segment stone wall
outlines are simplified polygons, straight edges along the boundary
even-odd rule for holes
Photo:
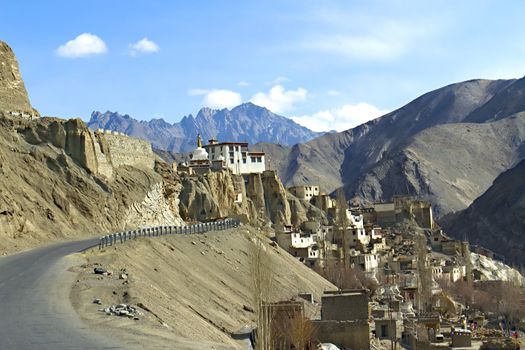
[[[80,165],[90,173],[107,179],[111,179],[116,168],[125,165],[150,170],[154,169],[155,159],[150,142],[118,134],[91,131],[81,119],[74,119],[66,120],[47,117],[34,120],[29,120],[18,118],[11,119],[21,134],[25,137],[26,141],[34,145],[50,142],[54,146],[60,148]]]
[[[128,165],[140,168],[154,169],[154,157],[151,145],[148,141],[129,137],[121,134],[117,134],[102,132],[94,132],[95,142],[97,142],[100,148],[101,153],[106,157],[102,157],[100,153],[96,153],[99,166],[102,166],[101,171],[104,172],[106,167],[105,162],[109,163],[114,168],[124,165]]]

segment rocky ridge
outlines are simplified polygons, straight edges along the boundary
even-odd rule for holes
[[[0,113],[13,112],[23,112],[31,114],[38,113],[32,108],[24,82],[20,73],[18,62],[12,49],[4,42],[0,40]]]
[[[215,110],[208,108],[202,108],[195,116],[191,115],[183,117],[180,122],[172,124],[166,122],[162,119],[154,119],[150,121],[139,121],[127,115],[122,115],[117,112],[93,112],[88,123],[89,127],[95,130],[99,128],[122,132],[128,135],[150,141],[155,148],[172,152],[187,152],[194,149],[197,135],[201,134],[204,141],[213,138],[230,141],[241,141],[250,143],[265,142],[287,145],[291,145],[310,140],[322,134],[310,130],[299,125],[290,119],[273,113],[267,109],[250,103],[244,103],[232,109]]]

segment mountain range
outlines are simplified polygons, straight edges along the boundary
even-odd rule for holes
[[[285,184],[319,183],[325,191],[330,192],[340,187],[344,188],[348,198],[364,204],[388,200],[394,195],[409,195],[425,198],[433,202],[437,216],[464,209],[485,192],[499,174],[515,165],[519,160],[525,157],[525,115],[521,113],[525,79],[515,80],[473,80],[450,85],[425,94],[397,110],[347,131],[322,136],[302,144],[298,144],[274,154],[271,146],[262,149],[269,154],[269,158],[280,159],[275,164]]]
[[[156,148],[183,153],[195,147],[195,137],[200,131],[204,138],[215,137],[221,140],[259,142],[253,147],[267,153],[267,166],[277,170],[285,185],[319,184],[324,191],[330,192],[343,187],[349,199],[365,205],[375,202],[388,200],[395,195],[409,195],[431,200],[437,216],[465,209],[477,198],[487,190],[498,175],[512,167],[525,157],[525,113],[525,82],[525,78],[516,80],[472,80],[449,85],[424,94],[399,109],[354,128],[342,132],[319,134],[298,125],[289,119],[275,114],[264,108],[248,103],[229,110],[201,109],[196,117],[185,117],[178,123],[170,124],[158,119],[142,123],[124,114],[93,112],[89,127],[115,130],[150,140]]]
[[[225,141],[243,141],[252,144],[259,142],[269,142],[277,144],[290,145],[308,141],[323,134],[309,130],[290,119],[276,114],[263,107],[258,106],[252,103],[244,103],[232,109],[215,110],[208,108],[202,108],[195,117],[191,115],[183,117],[180,122],[171,124],[161,119],[153,119],[149,121],[139,121],[127,115],[122,115],[117,112],[108,111],[104,113],[96,111],[92,113],[88,125],[91,129],[107,129],[122,132],[128,135],[144,139],[150,141],[154,147],[162,150],[174,152],[187,152],[195,148],[197,136],[200,133],[204,141],[213,138]]]

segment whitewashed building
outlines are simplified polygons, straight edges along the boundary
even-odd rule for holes
[[[292,194],[299,199],[305,200],[306,201],[310,201],[314,196],[318,196],[320,195],[319,186],[313,185],[304,185],[300,186],[297,186],[289,187],[288,190]]]
[[[378,254],[372,254],[368,253],[362,254],[358,252],[354,252],[356,253],[350,255],[350,263],[356,266],[360,267],[366,272],[374,272],[378,269],[380,259]]]
[[[363,218],[363,214],[355,215],[349,210],[346,211],[346,212],[349,225],[347,230],[351,233],[347,233],[350,237],[349,247],[356,247],[360,244],[366,247],[370,242],[371,238],[369,233],[365,231]]]
[[[248,143],[244,142],[219,142],[215,139],[211,139],[208,144],[202,147],[208,152],[208,159],[212,162],[216,160],[224,160],[224,167],[231,169],[232,173],[237,175],[255,173],[261,173],[265,171],[265,152],[253,152],[248,150]]]

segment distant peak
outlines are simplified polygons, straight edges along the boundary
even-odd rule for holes
[[[197,118],[206,118],[206,119],[212,116],[218,112],[218,110],[215,110],[208,107],[204,107],[200,109],[196,117]]]

